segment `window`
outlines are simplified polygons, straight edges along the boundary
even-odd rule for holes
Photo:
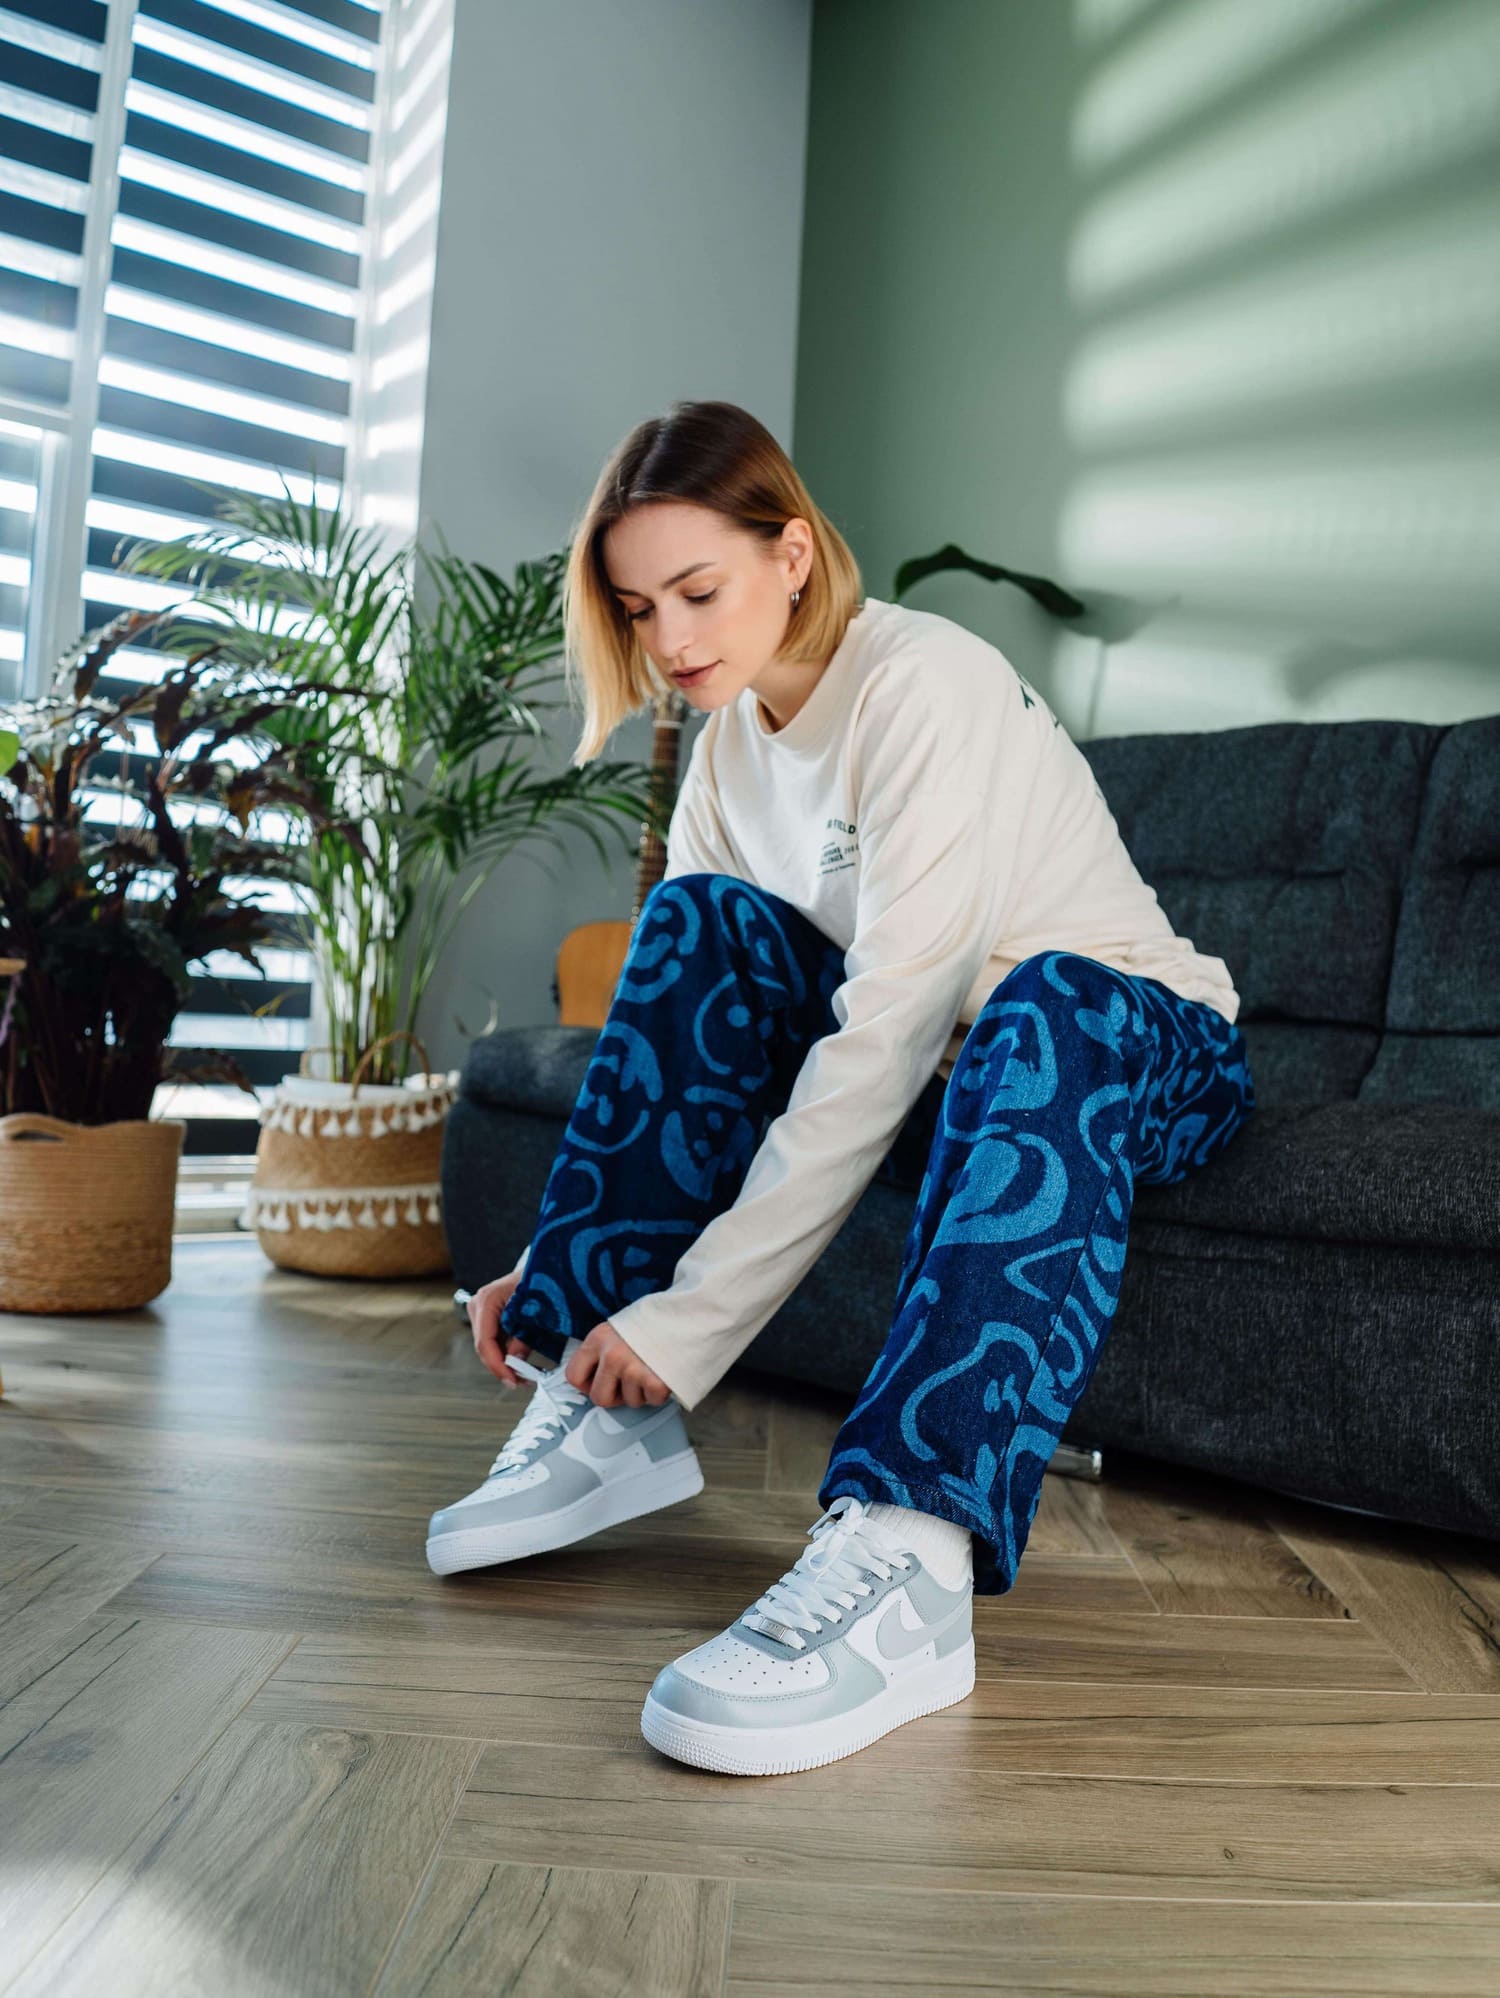
[[[40,689],[65,646],[129,606],[154,606],[176,594],[110,566],[121,537],[167,540],[205,523],[216,508],[201,488],[279,493],[282,475],[300,497],[337,498],[348,448],[382,13],[363,0],[13,0],[0,6],[0,696]],[[291,935],[267,958],[268,984],[235,959],[206,965],[173,1043],[229,1051],[258,1086],[295,1067],[309,1030],[310,968]],[[165,1108],[190,1117],[189,1152],[251,1151],[257,1129],[250,1099],[232,1090],[177,1090]],[[145,646],[116,654],[117,680],[158,678],[161,656]]]

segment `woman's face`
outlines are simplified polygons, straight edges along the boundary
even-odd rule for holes
[[[790,594],[804,585],[812,564],[813,541],[809,524],[799,518],[787,522],[778,541],[767,543],[742,531],[711,509],[680,500],[641,504],[607,530],[603,538],[604,563],[611,584],[648,657],[695,708],[707,711],[728,705],[775,661],[791,616]]]

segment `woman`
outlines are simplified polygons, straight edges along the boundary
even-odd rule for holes
[[[973,1686],[972,1596],[1011,1588],[1050,1454],[1090,1376],[1119,1295],[1134,1180],[1175,1181],[1228,1142],[1254,1104],[1228,967],[1178,936],[1131,860],[1088,763],[1046,704],[996,649],[945,618],[862,596],[855,560],[769,432],[734,404],[689,402],[631,432],[603,470],[572,546],[565,593],[570,663],[582,669],[587,720],[574,762],[585,761],[667,681],[704,713],[671,821],[665,875],[646,900],[521,1263],[477,1293],[469,1309],[479,1357],[502,1381],[532,1380],[533,1398],[481,1488],[431,1520],[428,1559],[439,1573],[540,1552],[697,1493],[704,1480],[682,1422],[805,1276],[900,1138],[927,1148],[889,1338],[834,1443],[807,1549],[727,1630],[663,1667],[643,1707],[642,1732],[660,1750],[707,1769],[758,1775],[817,1766],[966,1696]]]

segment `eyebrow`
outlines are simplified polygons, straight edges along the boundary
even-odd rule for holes
[[[689,566],[666,579],[661,587],[667,589],[702,569],[714,566],[713,560],[704,560]],[[629,594],[640,595],[646,594],[629,588],[622,590],[616,586],[610,585],[616,596]]]

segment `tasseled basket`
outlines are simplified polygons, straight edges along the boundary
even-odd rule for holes
[[[442,1221],[440,1167],[443,1130],[456,1090],[451,1078],[432,1078],[425,1047],[405,1030],[374,1042],[363,1054],[350,1084],[313,1083],[301,1073],[278,1086],[263,1107],[255,1168],[241,1222],[256,1231],[264,1253],[279,1267],[316,1274],[365,1278],[417,1277],[445,1272],[451,1264]],[[367,1065],[380,1047],[397,1038],[408,1038],[422,1057],[424,1073],[420,1085],[361,1087]]]

